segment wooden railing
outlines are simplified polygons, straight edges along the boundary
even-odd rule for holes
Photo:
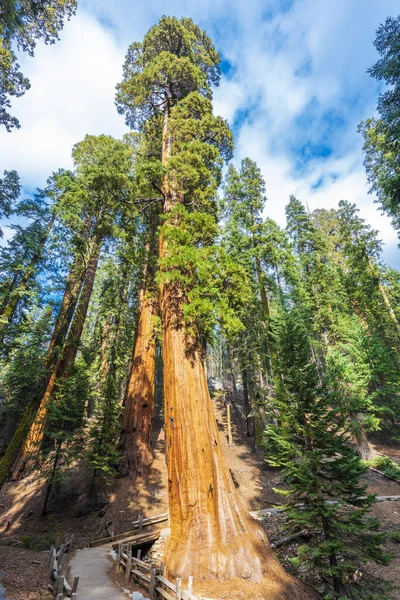
[[[65,576],[60,575],[66,555],[70,548],[71,548],[74,536],[72,535],[70,539],[57,548],[53,546],[50,549],[50,556],[49,573],[50,579],[54,581],[53,594],[53,598],[57,600],[63,600],[66,598],[71,598],[71,600],[78,600],[77,591],[79,581],[79,577],[75,577],[71,585],[68,580],[70,571],[70,567],[69,566]]]
[[[111,542],[119,540],[131,536],[136,535],[141,532],[143,528],[159,523],[167,521],[169,517],[169,513],[163,514],[147,518],[144,518],[142,514],[140,514],[138,520],[132,522],[133,528],[132,530],[119,534],[95,540],[90,543],[90,546],[93,547],[105,544]]]
[[[135,558],[132,554],[132,546],[130,542],[127,543],[119,543],[113,547],[117,547],[117,570],[125,569],[125,582],[128,584],[131,578],[135,581],[148,589],[148,595],[150,600],[157,600],[161,598],[168,600],[198,600],[193,594],[193,577],[189,576],[187,589],[183,589],[182,580],[178,577],[175,584],[164,577],[165,567],[164,563],[158,565],[154,562],[149,563],[141,560],[141,550],[139,549]]]

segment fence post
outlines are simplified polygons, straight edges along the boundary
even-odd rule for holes
[[[138,529],[141,533],[143,526],[143,514],[139,514],[139,525]]]
[[[122,543],[119,543],[118,546],[117,562],[116,567],[118,572],[120,569],[121,558],[122,552]]]
[[[156,589],[155,591],[156,583],[156,563],[152,562],[154,563],[151,563],[150,578],[149,591],[149,599],[152,600],[156,600]]]
[[[182,600],[182,589],[181,578],[176,578],[176,600]]]
[[[63,590],[63,577],[59,575],[56,576],[54,591],[53,592],[53,597],[58,600],[58,597]]]
[[[77,591],[79,580],[79,576],[75,576],[74,579],[72,587],[72,599],[75,592],[75,596]]]
[[[140,560],[141,560],[141,549],[138,549],[137,552],[137,559]]]
[[[60,547],[58,555],[58,562],[60,566],[61,564],[61,562],[64,555],[65,550],[65,546],[63,543]]]
[[[49,576],[51,580],[53,577],[54,564],[56,559],[56,550],[53,545],[51,552],[50,562],[49,569]]]
[[[189,594],[193,594],[193,576],[189,576],[188,581],[188,590]]]
[[[160,572],[161,576],[164,576],[165,574],[166,564],[165,562],[161,562],[160,567]]]
[[[131,543],[128,543],[127,554],[127,559],[125,577],[125,583],[128,583],[130,579],[130,573],[132,566],[132,554]]]

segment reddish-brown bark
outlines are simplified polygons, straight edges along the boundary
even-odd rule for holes
[[[153,319],[157,311],[156,301],[151,295],[145,294],[139,309],[138,319],[131,365],[126,393],[119,446],[122,453],[120,464],[120,475],[141,475],[143,471],[149,468],[153,460],[151,444],[154,408],[155,367],[156,344],[153,329]]]
[[[37,453],[43,438],[48,406],[58,381],[62,377],[66,377],[74,362],[82,333],[97,269],[101,242],[96,240],[91,244],[88,261],[80,291],[77,305],[64,349],[51,364],[51,369],[47,381],[47,385],[34,420],[30,427],[28,434],[14,463],[12,470],[12,479],[20,477],[25,468],[29,458]],[[66,317],[73,307],[77,284],[75,278],[67,288],[54,330],[47,357],[47,362],[51,361],[54,351],[60,340],[60,333],[67,324]]]
[[[151,466],[153,459],[151,443],[152,437],[152,423],[154,414],[155,369],[156,353],[156,341],[154,333],[154,319],[158,311],[158,299],[154,289],[154,260],[156,253],[156,239],[151,222],[149,223],[147,237],[141,284],[138,295],[136,328],[130,369],[124,401],[124,407],[120,437],[118,448],[121,452],[121,459],[119,469],[121,476],[131,475],[132,476],[141,475]]]
[[[160,290],[160,299],[162,322],[162,347],[163,355],[166,446],[171,534],[165,556],[168,573],[173,576],[186,577],[191,574],[198,580],[217,579],[224,580],[234,578],[261,583],[265,577],[274,582],[280,593],[270,595],[275,599],[314,598],[313,594],[306,593],[302,585],[286,574],[270,548],[265,531],[249,516],[241,503],[224,457],[206,379],[200,341],[187,335],[181,323],[181,312],[184,299],[183,290],[176,284],[164,280]],[[167,179],[164,183],[164,212],[168,213],[175,203],[183,200],[170,188]],[[168,163],[170,144],[168,136],[168,115],[166,111],[164,118],[163,133],[163,163]],[[160,235],[160,260],[164,259],[168,253],[167,241]]]

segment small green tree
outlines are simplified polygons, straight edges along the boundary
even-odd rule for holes
[[[267,426],[265,442],[269,464],[282,468],[287,490],[278,490],[289,501],[285,508],[289,521],[289,527],[295,530],[306,530],[311,534],[310,541],[299,548],[298,557],[301,563],[317,569],[324,582],[331,581],[332,591],[327,594],[326,598],[377,598],[353,580],[353,576],[359,565],[372,560],[386,565],[388,557],[381,548],[385,535],[376,532],[377,522],[366,517],[374,501],[374,496],[366,494],[366,488],[360,481],[365,469],[359,458],[348,445],[349,432],[345,416],[329,403],[329,395],[321,384],[310,348],[310,339],[302,322],[302,315],[296,310],[284,312],[276,327],[279,352],[283,381],[275,400],[281,419],[280,423]]]

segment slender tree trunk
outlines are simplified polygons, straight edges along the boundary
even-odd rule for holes
[[[38,246],[24,272],[20,281],[15,276],[13,284],[14,284],[10,290],[7,303],[0,308],[0,346],[2,346],[7,327],[12,320],[15,314],[22,297],[26,294],[26,287],[32,278],[35,272],[37,266],[42,257],[43,251],[45,245],[55,220],[55,215],[53,214],[39,242]]]
[[[250,425],[250,416],[249,418],[250,411],[249,392],[248,387],[247,370],[243,368],[242,373],[243,391],[246,421],[247,436],[250,437],[252,436],[252,433]]]
[[[76,306],[85,271],[81,254],[76,254],[69,274],[65,291],[53,331],[45,361],[44,369],[45,373],[38,381],[33,384],[32,396],[25,410],[21,420],[14,434],[0,463],[0,488],[8,477],[19,454],[42,401],[48,389],[54,387],[55,379],[61,358],[61,349],[64,343]],[[14,475],[19,471],[18,467],[13,469]]]
[[[155,250],[153,244],[147,243],[144,269],[138,300],[138,315],[130,370],[124,404],[121,433],[118,447],[122,454],[119,469],[121,475],[141,475],[151,466],[153,459],[151,443],[152,439],[152,424],[154,413],[155,371],[156,361],[156,342],[154,334],[154,319],[158,311],[158,302],[151,288],[154,276],[154,271],[151,264],[152,260],[152,255]]]
[[[388,311],[389,316],[393,324],[397,334],[400,339],[400,324],[394,311],[392,307],[384,285],[381,280],[380,274],[370,259],[366,258],[369,268],[376,279],[378,283],[379,292]]]
[[[47,516],[47,509],[48,503],[53,486],[55,476],[57,469],[60,456],[61,452],[62,440],[58,440],[57,445],[55,457],[53,463],[51,474],[47,485],[46,490],[45,496],[42,509],[42,516]]]
[[[168,575],[184,577],[192,574],[197,580],[214,579],[224,580],[236,577],[255,582],[262,581],[264,573],[272,580],[277,581],[281,599],[301,597],[296,592],[301,586],[286,575],[270,549],[265,531],[251,518],[241,504],[224,457],[206,379],[200,340],[189,337],[180,323],[182,306],[185,300],[180,286],[166,280],[160,287],[160,298],[162,321],[166,446],[171,533],[165,556]],[[183,201],[169,187],[168,181],[164,181],[164,213],[168,213],[176,202]],[[168,162],[170,143],[168,135],[168,111],[164,114],[162,155],[164,165]],[[167,242],[160,233],[160,259],[164,260],[168,253]]]
[[[47,386],[34,419],[17,458],[12,466],[12,477],[17,478],[21,476],[30,457],[37,453],[43,438],[48,406],[60,377],[66,377],[74,363],[83,329],[97,269],[101,242],[95,239],[91,245],[87,267],[81,288],[77,306],[74,314],[72,324],[69,330],[64,351],[59,353],[58,357],[52,365],[51,373],[47,383]],[[56,346],[56,342],[51,346],[54,339],[54,334],[49,351],[50,353]],[[66,304],[61,309],[66,311]],[[60,328],[59,333],[63,326],[57,323]],[[72,307],[70,302],[68,308]]]

